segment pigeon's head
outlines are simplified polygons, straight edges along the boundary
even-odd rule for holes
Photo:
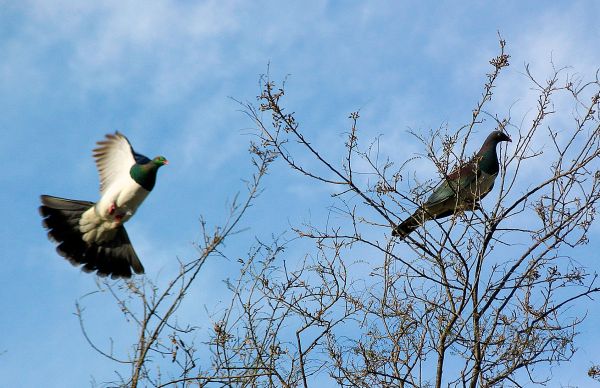
[[[152,163],[158,167],[160,167],[168,164],[168,160],[163,156],[158,156],[153,159],[152,158]]]
[[[505,133],[501,131],[497,130],[493,132],[488,136],[488,140],[492,141],[496,144],[500,142],[505,141],[511,142],[512,141],[510,137]]]

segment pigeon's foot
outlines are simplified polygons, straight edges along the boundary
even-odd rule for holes
[[[109,215],[113,215],[115,212],[116,208],[116,204],[114,202],[112,203],[111,204],[108,209],[108,213]],[[121,217],[122,219],[122,216]]]

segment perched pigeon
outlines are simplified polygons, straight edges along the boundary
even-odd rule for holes
[[[494,131],[486,139],[478,153],[468,162],[454,170],[434,191],[424,204],[407,219],[393,229],[392,235],[403,239],[420,226],[426,221],[445,217],[468,210],[478,209],[480,200],[492,190],[497,175],[499,171],[499,166],[496,147],[499,142],[506,141],[511,141],[510,137],[501,131]]]
[[[43,224],[48,231],[49,238],[57,242],[57,252],[75,265],[83,264],[82,271],[89,272],[97,271],[100,276],[109,275],[113,278],[130,278],[132,274],[131,269],[138,274],[144,273],[144,269],[131,243],[123,224],[132,217],[145,198],[154,187],[158,168],[169,163],[163,156],[156,157],[152,160],[134,151],[126,137],[117,131],[115,134],[106,135],[106,139],[97,143],[99,147],[95,149],[93,154],[99,172],[101,197],[97,203],[53,197],[46,195],[41,196],[42,205],[39,209],[43,219]]]

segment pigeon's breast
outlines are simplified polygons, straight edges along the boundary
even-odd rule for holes
[[[96,206],[96,213],[103,219],[110,222],[117,221],[120,225],[130,219],[135,213],[138,208],[150,192],[146,190],[131,178],[109,187],[105,192]]]
[[[481,190],[486,192],[490,190],[493,186],[496,178],[498,174],[497,173],[493,174],[488,174],[484,172],[482,172],[481,183]]]
[[[470,190],[474,198],[474,199],[478,200],[484,197],[488,192],[492,190],[497,174],[488,174],[482,171],[478,178],[476,180],[471,186]]]
[[[133,216],[139,207],[148,195],[150,193],[136,182],[132,180],[131,182],[120,191],[116,199],[116,204],[117,212],[123,217],[122,222],[126,221]]]

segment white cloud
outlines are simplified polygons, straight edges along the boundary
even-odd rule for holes
[[[214,43],[218,39],[237,30],[238,24],[235,12],[237,1],[224,2],[212,1],[193,3],[162,1],[151,2],[135,1],[124,2],[114,1],[94,2],[48,1],[32,1],[18,8],[25,16],[25,24],[18,35],[13,37],[14,42],[21,44],[14,50],[23,52],[31,62],[26,65],[33,69],[38,68],[36,61],[43,60],[43,55],[56,55],[67,64],[70,78],[80,87],[89,90],[109,91],[137,79],[151,95],[140,96],[161,101],[184,95],[197,86],[198,80],[209,75],[210,71],[224,64],[220,46]]]

